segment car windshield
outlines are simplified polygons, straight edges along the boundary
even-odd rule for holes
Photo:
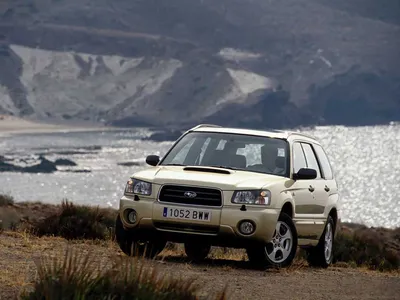
[[[187,134],[181,139],[176,144],[169,152],[162,161],[161,165],[201,166],[217,167],[230,169],[272,174],[286,177],[289,175],[288,144],[286,140],[266,137],[238,134],[207,132],[192,132]]]

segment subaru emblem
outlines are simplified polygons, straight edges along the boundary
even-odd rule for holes
[[[190,198],[194,198],[198,195],[194,192],[192,191],[186,191],[184,194],[185,197]]]

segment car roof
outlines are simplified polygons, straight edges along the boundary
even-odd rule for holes
[[[273,129],[265,130],[259,130],[240,128],[223,127],[221,126],[209,124],[201,124],[189,130],[189,131],[202,132],[208,132],[225,133],[238,134],[259,136],[275,138],[290,140],[306,140],[315,143],[319,144],[316,138],[310,135],[298,132],[285,130],[277,130]]]

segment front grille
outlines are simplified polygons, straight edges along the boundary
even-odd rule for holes
[[[162,187],[161,192],[160,190],[159,200],[163,202],[168,202],[172,203],[185,204],[207,206],[213,206],[218,207],[222,205],[222,198],[221,191],[214,189],[193,187],[167,185]],[[184,194],[188,192],[194,193],[197,195],[194,197],[189,197]]]
[[[179,231],[193,233],[194,233],[217,234],[219,229],[218,226],[197,225],[187,224],[165,223],[167,222],[154,222],[155,227],[162,230],[166,230]]]

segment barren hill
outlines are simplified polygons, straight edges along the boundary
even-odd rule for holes
[[[206,121],[235,126],[266,127],[289,127],[314,124],[342,124],[353,125],[374,124],[400,120],[400,0],[386,0],[384,4],[371,0],[326,1],[322,0],[133,0],[129,1],[89,0],[7,0],[0,3],[0,112],[36,119],[58,121],[74,121],[85,120],[120,125],[181,126]]]

